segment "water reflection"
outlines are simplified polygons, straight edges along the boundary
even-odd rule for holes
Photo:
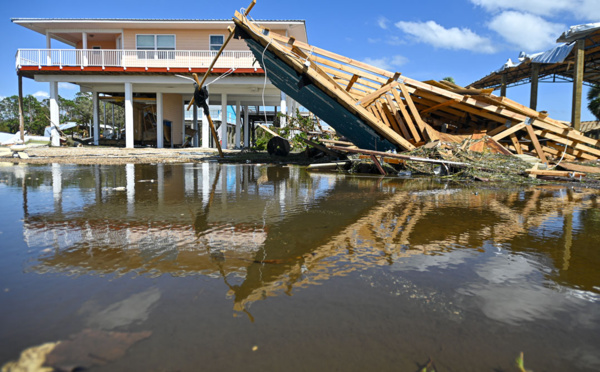
[[[45,167],[4,166],[0,171],[5,184],[23,188],[23,235],[27,245],[36,252],[27,269],[40,273],[55,272],[77,275],[137,273],[141,275],[206,275],[223,278],[235,311],[246,311],[254,302],[373,267],[388,268],[393,271],[418,271],[463,270],[465,274],[452,278],[456,292],[467,298],[472,297],[488,318],[511,323],[553,317],[566,312],[581,301],[588,303],[598,301],[600,274],[594,267],[600,260],[596,242],[600,237],[596,227],[600,219],[596,191],[555,186],[507,189],[472,189],[441,185],[429,180],[378,180],[309,174],[296,167],[252,166],[223,166],[213,163],[180,165],[68,166],[55,164]],[[53,199],[45,197],[51,190]]]

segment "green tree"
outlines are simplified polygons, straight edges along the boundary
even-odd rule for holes
[[[453,84],[456,84],[454,78],[450,76],[449,76],[447,77],[446,77],[441,80],[446,81],[447,81]]]
[[[23,98],[23,105],[24,123],[25,131],[31,134],[43,135],[44,129],[48,124],[49,120],[49,112],[47,100],[41,102],[31,95],[28,95]],[[14,95],[10,97],[6,97],[0,101],[0,130],[15,134],[19,129],[19,120],[18,97]]]
[[[588,103],[588,108],[595,117],[599,120],[600,120],[600,84],[596,84],[589,90],[587,95]]]

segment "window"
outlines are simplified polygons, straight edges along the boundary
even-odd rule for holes
[[[154,59],[174,59],[175,55],[173,51],[175,50],[175,35],[136,35],[136,49],[140,51],[148,51],[146,52],[138,52],[138,58],[145,59],[143,58]]]
[[[209,50],[214,51],[218,51],[224,43],[224,35],[210,35],[209,44]]]

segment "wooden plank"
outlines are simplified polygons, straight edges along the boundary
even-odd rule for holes
[[[400,72],[395,72],[397,73],[394,73],[393,77],[390,77],[385,84],[386,85],[392,83],[393,81],[397,81],[401,74]]]
[[[597,160],[597,156],[591,155],[580,150],[576,150],[571,147],[567,147],[566,151],[567,155],[571,155],[572,156],[576,159],[576,158],[588,160]],[[564,145],[559,145],[548,141],[547,146],[561,152],[566,150],[565,149]]]
[[[385,176],[386,175],[387,175],[386,171],[384,170],[379,161],[376,157],[375,155],[370,155],[369,154],[370,158],[376,166],[380,173]]]
[[[401,98],[397,90],[393,88],[392,92],[394,99],[398,105],[401,115],[408,127],[416,143],[417,142],[421,142],[421,138],[419,133],[405,107],[404,102]]]
[[[534,119],[533,124],[536,127],[541,128],[558,135],[569,139],[589,145],[593,146],[600,147],[600,140],[594,139],[587,137],[580,132],[575,130],[571,128],[566,128],[562,129],[547,123],[545,121],[535,120]]]
[[[379,116],[380,116],[385,125],[395,130],[392,126],[392,125],[383,108],[380,101],[376,101],[375,106]]]
[[[347,86],[346,87],[346,91],[350,91],[350,90],[354,84],[358,80],[359,76],[355,74],[354,74],[350,80]]]
[[[565,169],[565,170],[572,171],[587,173],[596,174],[600,173],[600,167],[586,166],[578,164],[571,163],[565,162],[561,162],[558,166]]]
[[[600,156],[600,150],[586,146],[578,141],[560,136],[545,130],[539,131],[541,130],[535,130],[535,133],[539,136],[545,138],[564,144],[572,148],[583,151],[587,153],[595,156],[596,158]]]
[[[511,133],[509,137],[516,151],[519,155],[523,154],[523,152],[519,142],[518,139],[514,133]]]
[[[420,111],[421,116],[428,113],[438,110],[445,107],[453,105],[460,102],[459,100],[453,99],[454,100],[449,100],[428,108]]]
[[[430,141],[439,140],[439,137],[435,131],[427,124],[423,121],[410,96],[408,92],[404,83],[398,83],[399,87],[402,93],[411,113],[417,124],[421,130],[421,132],[427,135]]]
[[[491,137],[495,140],[498,141],[520,130],[525,128],[527,125],[523,122],[522,122],[507,129],[499,134]]]
[[[542,149],[537,136],[532,126],[530,125],[526,125],[525,128],[526,129],[533,144],[536,152],[538,156],[543,163],[547,163],[547,160],[545,154]]]
[[[398,84],[397,82],[391,82],[372,93],[367,95],[362,99],[357,102],[356,104],[361,106],[366,107],[373,103],[376,100],[382,95],[388,92],[392,89],[396,87]]]
[[[406,155],[389,153],[369,150],[359,149],[349,149],[341,147],[334,146],[330,148],[332,149],[347,152],[362,154],[380,156],[388,157],[412,161],[429,163],[438,164],[442,164],[459,167],[466,167],[471,165],[469,163],[448,161],[436,159],[431,159],[427,158],[410,156]]]
[[[393,130],[400,134],[402,134],[401,130],[392,113],[386,102],[382,103],[378,101],[377,102],[378,107],[380,106],[388,122],[390,123]]]
[[[397,106],[397,104],[390,96],[386,94],[385,97],[389,106],[390,110],[390,112],[394,118],[393,121],[396,122],[399,128],[401,133],[407,140],[411,139],[411,136],[407,128],[398,111],[399,109]]]
[[[585,177],[586,175],[585,173],[577,172],[566,171],[548,170],[532,169],[528,169],[530,170],[526,170],[527,173],[538,176],[548,176],[561,177],[574,178]]]

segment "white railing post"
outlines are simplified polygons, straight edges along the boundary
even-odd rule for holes
[[[101,60],[102,68],[104,71],[105,67],[105,59],[104,61],[105,55],[104,50],[101,50]]]
[[[38,50],[38,68],[41,69],[41,50]]]

